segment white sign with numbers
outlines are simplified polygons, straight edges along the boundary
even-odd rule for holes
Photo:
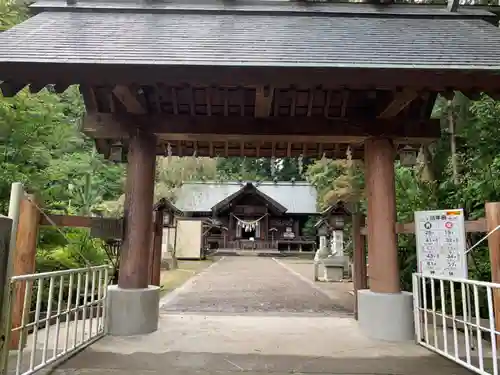
[[[415,228],[417,251],[418,271],[425,276],[447,277],[458,278],[467,278],[466,236],[463,209],[450,210],[420,211],[415,212]]]

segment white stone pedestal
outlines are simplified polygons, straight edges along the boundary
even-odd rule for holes
[[[391,294],[379,293],[375,293],[367,289],[358,291],[358,317],[359,325],[364,334],[371,338],[376,339],[390,341],[406,341],[415,339],[413,305],[413,295],[408,292],[403,292]]]
[[[126,336],[146,334],[154,332],[158,329],[159,313],[159,294],[160,288],[156,286],[150,286],[145,289],[123,289],[115,285],[108,286],[108,291],[106,304],[107,308],[106,312],[107,316],[107,334],[114,336]]]
[[[330,256],[330,257],[322,259],[315,261],[315,281],[319,280],[319,267],[322,266],[323,270],[323,276],[322,281],[333,282],[337,282],[342,281],[344,277],[344,273],[348,264],[348,256]]]
[[[344,274],[344,267],[340,265],[324,265],[324,272],[323,281],[332,282],[340,282],[343,280]]]

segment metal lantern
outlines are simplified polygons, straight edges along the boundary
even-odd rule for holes
[[[168,227],[172,225],[173,221],[173,217],[174,217],[173,213],[169,210],[164,210],[163,215],[163,225]]]
[[[407,145],[399,151],[399,156],[401,165],[404,166],[412,166],[416,164],[417,158],[417,151],[413,148],[411,146]]]
[[[123,157],[123,146],[121,142],[116,142],[118,143],[113,143],[110,147],[110,153],[109,160],[114,162],[119,163],[123,162],[124,158]]]

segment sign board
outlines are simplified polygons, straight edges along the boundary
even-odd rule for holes
[[[117,239],[121,239],[123,235],[123,219],[105,218],[97,218],[93,217],[91,223],[91,229],[90,233],[92,237],[99,238],[104,240]]]
[[[447,277],[458,278],[467,278],[466,236],[463,209],[450,210],[420,211],[415,212],[415,228],[417,251],[418,271],[425,276]]]

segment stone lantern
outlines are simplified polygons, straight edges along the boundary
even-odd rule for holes
[[[324,218],[328,221],[329,225],[332,230],[330,238],[330,246],[332,255],[337,256],[344,256],[343,235],[343,230],[345,226],[347,219],[351,216],[351,212],[347,209],[342,201],[340,201],[335,204],[331,206],[326,210],[322,214]]]
[[[172,211],[167,209],[163,211],[163,226],[166,227],[172,227],[174,219],[174,215]]]
[[[319,238],[319,249],[318,256],[320,256],[324,253],[325,257],[329,252],[324,250],[327,250],[327,239],[331,230],[330,226],[328,222],[325,218],[321,218],[315,225],[315,228],[317,232],[317,234]]]
[[[324,268],[322,281],[342,281],[346,270],[348,269],[348,257],[344,256],[343,239],[343,230],[347,219],[351,214],[344,205],[344,203],[340,201],[322,212],[322,219],[316,225],[317,232],[320,238],[320,247],[315,256],[314,273],[314,279],[319,281],[319,268],[321,264]],[[329,245],[327,239],[330,238]]]

